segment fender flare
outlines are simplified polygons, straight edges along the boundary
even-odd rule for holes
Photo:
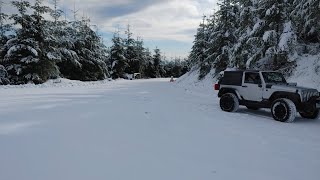
[[[278,91],[274,91],[276,92],[273,92],[269,98],[269,101],[272,102],[277,99],[280,98],[285,98],[289,99],[295,103],[295,105],[297,105],[301,103],[301,100],[299,94],[290,92]]]
[[[218,97],[222,97],[222,95],[228,93],[232,93],[236,95],[239,100],[242,100],[242,98],[239,92],[237,92],[239,91],[233,88],[222,88],[219,90]]]

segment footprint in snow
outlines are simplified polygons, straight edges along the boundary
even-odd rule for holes
[[[152,113],[148,112],[144,112],[144,116],[145,115],[147,119],[150,119],[150,114]]]

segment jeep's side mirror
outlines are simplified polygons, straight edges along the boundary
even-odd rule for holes
[[[297,83],[288,83],[289,86],[297,86]]]

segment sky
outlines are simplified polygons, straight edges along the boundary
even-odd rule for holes
[[[59,8],[65,12],[68,19],[73,20],[73,15],[72,10],[78,10],[77,18],[88,17],[91,19],[91,23],[97,26],[92,26],[103,38],[106,45],[111,47],[111,39],[115,31],[120,31],[123,35],[129,23],[132,32],[135,37],[139,36],[144,40],[145,46],[152,50],[158,47],[167,58],[175,57],[179,57],[183,58],[188,56],[192,46],[196,30],[200,23],[203,15],[211,15],[217,8],[216,4],[218,0],[59,0]],[[53,0],[44,0],[45,3],[51,3]],[[12,0],[3,0],[8,3]],[[35,0],[30,0],[28,1],[32,2]]]

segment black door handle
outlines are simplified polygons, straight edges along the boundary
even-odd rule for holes
[[[241,86],[244,87],[249,87],[247,86]]]

